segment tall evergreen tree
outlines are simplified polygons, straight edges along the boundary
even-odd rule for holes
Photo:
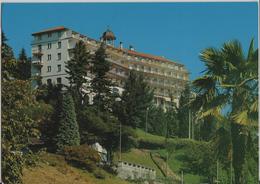
[[[145,127],[145,123],[144,121],[147,109],[151,104],[153,99],[153,93],[150,89],[145,81],[144,82],[143,76],[132,70],[130,73],[129,77],[124,87],[124,91],[121,98],[121,102],[117,103],[119,104],[116,110],[120,121],[126,125],[134,128],[139,127]]]
[[[20,79],[24,80],[28,80],[31,76],[31,63],[30,58],[27,57],[26,53],[24,48],[22,48],[19,55],[17,66],[17,77]]]
[[[81,105],[83,99],[83,95],[81,91],[82,86],[84,83],[88,83],[88,81],[86,77],[88,76],[89,68],[89,64],[91,59],[91,55],[90,54],[87,50],[85,45],[83,41],[78,41],[80,42],[76,43],[75,47],[72,51],[73,56],[71,60],[68,61],[66,66],[67,70],[66,71],[69,75],[68,79],[70,83],[70,88],[73,93],[73,97],[75,102],[76,109],[77,108]]]
[[[8,40],[3,32],[2,33],[1,37],[2,35],[1,54],[1,60],[2,78],[3,80],[7,80],[16,76],[17,66],[17,64],[15,60],[12,48],[6,43]]]
[[[106,47],[105,43],[102,43],[99,49],[96,51],[95,56],[93,62],[92,71],[94,75],[94,77],[92,80],[91,85],[92,89],[95,94],[93,101],[98,111],[98,112],[106,110],[110,110],[108,109],[111,108],[111,98],[112,96],[110,88],[112,85],[111,81],[107,78],[106,74],[110,69],[110,63],[106,60],[107,56],[106,51]]]
[[[179,128],[178,132],[178,136],[180,137],[187,138],[189,134],[189,110],[191,110],[190,106],[189,105],[190,100],[191,96],[191,91],[189,85],[186,85],[185,88],[181,94],[181,96],[179,102],[179,107],[177,111],[177,115],[179,123],[178,129]]]
[[[63,97],[59,117],[58,115],[59,121],[58,130],[56,138],[56,146],[58,151],[60,151],[65,147],[63,146],[68,146],[79,145],[80,141],[79,128],[77,123],[75,109],[73,100],[71,95],[68,91],[67,93],[63,95]]]

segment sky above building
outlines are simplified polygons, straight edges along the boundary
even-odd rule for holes
[[[215,47],[220,48],[223,43],[237,38],[242,44],[246,53],[251,39],[254,38],[258,46],[258,6],[256,2],[216,3],[175,3],[18,3],[2,4],[2,29],[9,40],[8,43],[14,50],[16,57],[21,49],[25,48],[29,56],[31,55],[30,44],[32,40],[31,34],[51,27],[62,26],[72,29],[94,39],[99,39],[103,32],[109,27],[114,33],[116,37],[116,47],[121,40],[126,49],[132,44],[137,51],[165,57],[174,61],[184,64],[190,73],[190,79],[194,79],[202,75],[201,72],[205,69],[204,65],[199,58],[199,53],[204,49],[208,47]]]

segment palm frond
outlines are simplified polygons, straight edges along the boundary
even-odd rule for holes
[[[250,126],[258,126],[258,118],[255,118],[249,115],[251,114],[247,111],[249,110],[244,110],[242,111],[241,111],[231,116],[234,121],[235,122],[241,125]]]
[[[252,61],[253,58],[255,53],[254,48],[254,39],[251,39],[251,40],[248,52],[247,61],[247,62]]]
[[[250,107],[250,112],[258,112],[258,99],[256,99]]]

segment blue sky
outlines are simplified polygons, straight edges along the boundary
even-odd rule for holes
[[[246,52],[251,38],[255,38],[256,44],[258,44],[257,30],[258,26],[257,3],[252,2],[242,3],[222,3],[217,3],[44,3],[46,4],[38,3],[2,4],[2,28],[9,40],[9,44],[17,55],[23,46],[26,50],[28,55],[31,55],[30,49],[31,33],[35,32],[48,28],[62,25],[72,29],[92,38],[98,39],[109,25],[117,37],[116,46],[121,40],[124,44],[124,48],[133,45],[138,51],[165,57],[184,64],[189,71],[192,80],[201,75],[204,65],[198,58],[199,54],[204,48],[211,47],[220,47],[222,43],[230,40],[237,39],[241,42]]]

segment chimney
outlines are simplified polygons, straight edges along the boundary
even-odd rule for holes
[[[123,49],[123,42],[120,42],[119,47],[121,49]]]

